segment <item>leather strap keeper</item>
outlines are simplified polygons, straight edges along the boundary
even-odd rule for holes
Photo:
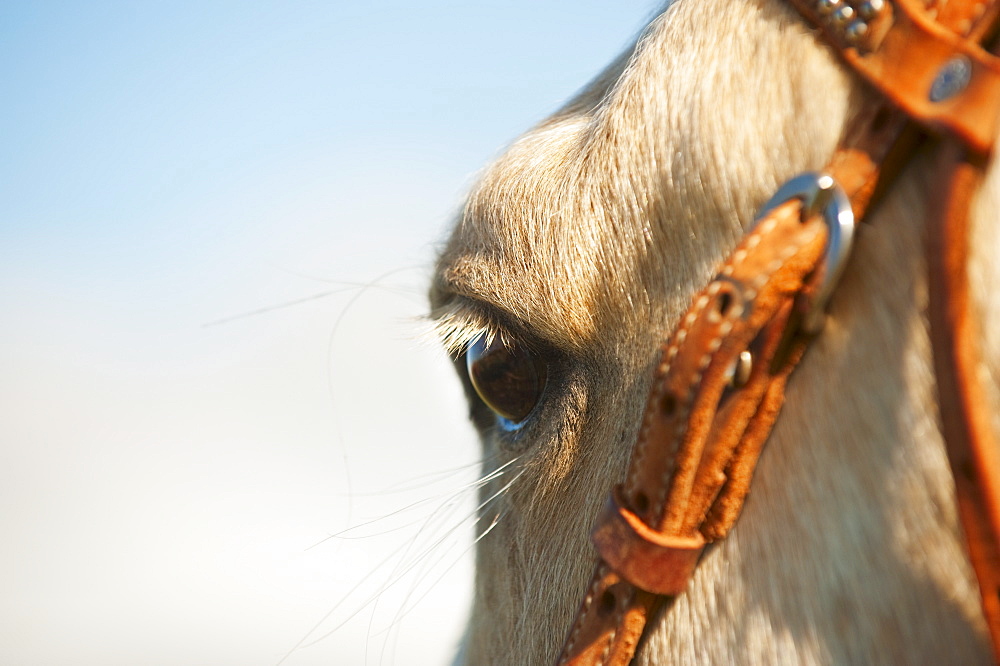
[[[634,513],[624,506],[620,485],[610,495],[599,517],[591,538],[603,561],[624,579],[641,589],[661,595],[677,595],[683,591],[691,577],[706,543],[700,532],[691,537],[672,536],[655,530],[646,524]]]

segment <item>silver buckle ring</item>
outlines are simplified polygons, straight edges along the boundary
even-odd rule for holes
[[[854,214],[848,197],[832,177],[824,173],[814,172],[805,172],[789,180],[762,206],[755,219],[753,226],[779,206],[792,199],[801,199],[803,203],[801,217],[804,222],[821,211],[828,230],[828,235],[824,257],[810,281],[812,285],[817,285],[813,298],[803,318],[801,326],[806,333],[815,333],[822,328],[825,308],[844,269],[852,244],[855,226]]]

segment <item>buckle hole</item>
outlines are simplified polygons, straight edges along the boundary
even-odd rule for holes
[[[609,615],[615,611],[617,604],[617,599],[613,592],[608,588],[601,596],[598,606],[598,612],[601,616],[605,616]]]

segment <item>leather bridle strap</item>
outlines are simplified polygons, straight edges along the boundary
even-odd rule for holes
[[[647,619],[657,605],[682,592],[705,546],[702,522],[712,538],[725,533],[745,495],[756,458],[780,407],[785,379],[805,347],[801,338],[785,342],[785,333],[798,313],[795,300],[823,256],[827,232],[822,221],[815,217],[803,224],[798,201],[787,204],[747,236],[707,289],[699,296],[663,350],[625,484],[615,489],[592,535],[601,558],[559,664],[625,664],[630,661]],[[750,354],[748,374],[745,370],[743,351]]]
[[[991,3],[936,2],[936,23],[915,0],[847,2],[840,0],[791,0],[808,19],[819,25],[847,62],[887,98],[860,110],[823,175],[817,176],[818,194],[778,205],[754,226],[695,300],[663,348],[625,482],[613,491],[591,535],[599,555],[595,571],[559,658],[558,664],[629,664],[640,641],[647,619],[684,590],[707,544],[724,537],[739,516],[757,460],[783,402],[785,384],[814,333],[817,301],[837,267],[830,265],[829,236],[843,213],[832,204],[829,183],[840,183],[855,217],[861,220],[876,189],[882,190],[913,147],[910,119],[944,136],[956,153],[947,172],[953,181],[936,238],[942,238],[940,260],[931,259],[932,275],[932,328],[946,320],[952,332],[933,335],[941,394],[942,416],[958,489],[959,505],[995,646],[1000,645],[1000,556],[1000,505],[995,442],[973,376],[977,366],[974,319],[968,315],[964,268],[969,194],[1000,125],[1000,62],[976,44],[992,35],[999,10]]]
[[[971,305],[966,271],[970,244],[968,219],[971,199],[982,178],[982,167],[976,160],[970,161],[959,145],[945,146],[942,157],[940,182],[947,186],[928,238],[929,310],[942,429],[955,483],[959,514],[965,533],[970,559],[979,581],[982,606],[992,638],[996,660],[1000,663],[1000,444],[996,439],[980,373],[984,367],[980,350],[981,333]]]

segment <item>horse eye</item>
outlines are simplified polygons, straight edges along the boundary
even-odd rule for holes
[[[467,372],[473,387],[483,402],[498,415],[516,425],[529,415],[537,403],[544,387],[547,373],[546,364],[524,347],[511,342],[505,343],[496,335],[488,345],[485,337],[481,337],[468,348],[466,355]]]

